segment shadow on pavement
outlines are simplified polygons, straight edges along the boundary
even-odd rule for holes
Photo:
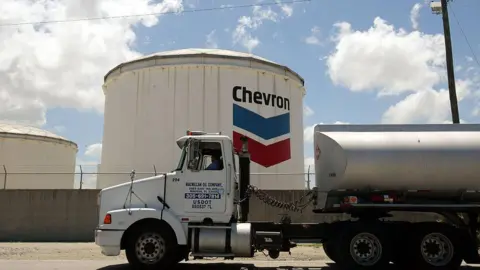
[[[326,263],[327,266],[312,267],[292,266],[283,266],[283,265],[272,267],[257,267],[252,264],[232,263],[202,263],[198,264],[190,263],[180,263],[175,267],[168,270],[321,270],[343,270],[337,267],[336,267],[335,263]],[[98,270],[129,270],[131,269],[128,264],[120,264],[118,265],[113,265],[96,269]],[[480,270],[480,267],[467,266],[463,266],[459,269],[464,270]],[[387,270],[400,270],[392,264]]]

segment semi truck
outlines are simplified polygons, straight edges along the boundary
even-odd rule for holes
[[[166,269],[184,260],[217,257],[228,259],[253,257],[256,252],[263,252],[275,260],[281,252],[290,252],[300,242],[322,243],[326,255],[342,269],[383,269],[390,264],[417,269],[458,269],[464,260],[468,264],[479,264],[478,242],[480,202],[480,125],[468,124],[445,124],[441,125],[315,125],[313,143],[315,174],[315,187],[295,202],[283,202],[269,195],[267,190],[261,190],[250,183],[250,156],[247,136],[242,136],[240,142],[220,133],[209,133],[201,131],[189,131],[176,142],[181,151],[177,167],[170,172],[155,176],[128,182],[103,189],[98,194],[99,223],[95,231],[95,242],[105,256],[117,256],[124,250],[129,263],[136,269]],[[268,205],[290,211],[302,211],[303,215],[347,214],[348,220],[311,223],[295,223],[288,217],[269,222],[249,220],[249,199],[255,197]],[[418,221],[395,219],[397,213],[432,213],[442,217],[438,220]],[[208,169],[209,162],[216,162],[219,166],[214,170]]]

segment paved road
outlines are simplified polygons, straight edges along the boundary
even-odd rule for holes
[[[339,270],[334,263],[327,261],[260,261],[229,261],[220,263],[205,261],[198,261],[179,264],[174,270],[321,270]],[[30,270],[28,269],[42,270],[127,270],[131,269],[125,264],[119,264],[119,261],[99,260],[45,260],[41,261],[29,260],[0,260],[0,269],[17,270]],[[480,267],[474,267],[464,266],[461,270],[480,270]],[[392,270],[395,269],[392,265]]]
[[[329,267],[330,262],[322,261],[310,261],[306,262],[296,261],[280,261],[276,262],[250,261],[230,261],[221,263],[205,261],[198,261],[192,262],[178,264],[176,268],[170,270],[285,270],[300,270],[336,269],[333,267]],[[99,260],[70,260],[66,261],[58,260],[41,261],[29,260],[0,260],[0,269],[17,270],[28,270],[32,269],[39,270],[62,270],[66,269],[71,270],[130,270],[127,264],[119,264],[119,261]]]

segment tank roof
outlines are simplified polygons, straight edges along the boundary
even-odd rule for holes
[[[298,78],[304,86],[304,79],[298,74],[288,67],[284,65],[277,63],[259,56],[253,54],[229,50],[219,49],[193,48],[188,48],[186,49],[173,50],[167,51],[159,52],[148,55],[143,56],[130,61],[124,62],[118,65],[109,71],[104,77],[104,81],[107,81],[108,76],[115,71],[129,64],[135,63],[147,60],[159,59],[163,59],[185,57],[203,57],[241,59],[250,61],[254,61],[272,66],[278,68],[279,68],[291,73]]]
[[[13,136],[28,137],[32,139],[47,139],[59,141],[74,146],[77,150],[78,148],[76,143],[56,134],[49,131],[45,130],[32,126],[17,124],[0,122],[0,137],[5,137],[15,135]]]

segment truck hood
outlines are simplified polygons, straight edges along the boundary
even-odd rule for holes
[[[132,182],[128,182],[102,189],[99,194],[99,224],[102,224],[105,216],[109,211],[113,210],[133,208],[141,208],[145,207],[161,209],[163,204],[158,200],[157,196],[163,197],[164,186],[165,182],[165,174],[156,176],[137,180]],[[176,175],[176,171],[171,173],[166,173],[167,179]],[[135,194],[130,195],[130,189],[132,189]]]

